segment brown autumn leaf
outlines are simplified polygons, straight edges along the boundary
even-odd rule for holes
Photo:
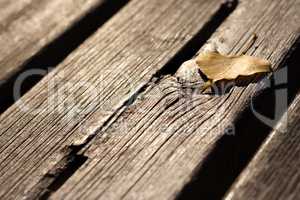
[[[221,55],[220,53],[216,52],[206,52],[198,55],[196,59],[196,62],[199,67],[201,71],[209,80],[204,86],[204,90],[211,86],[214,83],[221,80],[234,80],[240,76],[248,76],[260,73],[271,72],[271,63],[266,60],[246,55],[234,56]]]

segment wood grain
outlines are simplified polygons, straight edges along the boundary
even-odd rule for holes
[[[30,58],[63,33],[73,24],[95,7],[100,5],[105,1],[101,0],[89,0],[85,1],[63,0],[65,1],[57,0],[48,1],[46,0],[18,0],[14,1],[6,0],[1,0],[0,3],[0,54],[0,82],[1,84],[19,70]],[[37,68],[41,66],[33,66]]]
[[[178,71],[176,77],[170,76],[164,77],[158,84],[153,83],[144,93],[139,96],[137,101],[127,108],[106,127],[100,130],[92,144],[81,152],[90,159],[55,193],[51,197],[51,199],[174,199],[185,185],[191,180],[196,171],[204,162],[218,140],[225,134],[230,134],[234,129],[235,123],[242,112],[247,108],[251,97],[255,97],[259,92],[262,82],[249,84],[245,86],[236,86],[228,93],[221,95],[207,95],[199,93],[199,86],[188,82],[200,80],[195,64],[186,62]],[[249,49],[248,54],[268,59],[273,63],[273,69],[277,69],[279,65],[299,36],[299,1],[284,1],[284,2],[268,0],[269,1],[243,1],[212,37],[209,43],[202,50],[209,48],[210,44],[215,44],[219,51],[226,53],[237,53],[242,52],[253,31],[258,35],[258,39],[253,47]]]
[[[300,120],[299,114],[300,108],[300,96],[299,93],[290,106],[288,110],[279,122],[274,131],[270,135],[262,147],[241,175],[232,188],[225,199],[298,199],[300,195],[299,173],[300,174],[299,168],[300,164],[299,158],[300,150],[299,144],[300,142],[299,128]]]
[[[198,33],[220,7],[221,2],[217,0],[210,1],[200,0],[133,0],[83,44],[62,63],[4,113],[0,117],[0,198],[18,199],[28,197],[33,189],[39,187],[39,183],[68,152],[67,146],[83,144],[85,140],[97,130],[120,109],[125,102],[142,87],[192,38]]]

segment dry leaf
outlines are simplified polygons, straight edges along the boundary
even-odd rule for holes
[[[262,59],[245,55],[235,56],[228,56],[222,55],[216,52],[207,52],[201,54],[196,58],[196,62],[199,67],[201,71],[209,80],[204,87],[206,88],[210,87],[214,83],[221,80],[233,80],[240,76],[248,76],[259,73],[271,72],[271,64],[269,61]]]

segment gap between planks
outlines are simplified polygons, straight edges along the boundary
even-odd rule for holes
[[[265,139],[270,133],[272,129],[261,121],[255,116],[250,108],[246,108],[243,112],[239,114],[240,116],[235,123],[235,136],[227,135],[222,136],[216,143],[213,150],[209,154],[201,166],[194,175],[192,181],[188,183],[180,194],[178,200],[183,199],[192,199],[196,196],[200,196],[205,199],[221,199],[235,180],[243,170],[256,152]],[[282,103],[288,99],[288,105],[293,100],[295,95],[300,86],[297,75],[300,73],[298,66],[298,57],[300,48],[299,37],[297,41],[290,50],[291,55],[287,55],[285,60],[279,65],[283,68],[277,71],[270,78],[270,87],[264,91],[254,99],[253,104],[256,110],[271,118],[276,115],[274,122],[279,119],[283,110],[276,114],[274,112],[275,105],[279,101],[274,97],[277,91],[280,96],[282,90],[284,94]],[[282,76],[283,82],[274,81],[274,76]],[[293,50],[295,45],[298,49]],[[286,83],[287,76],[288,74],[288,83]],[[287,75],[285,70],[289,70]]]
[[[300,95],[298,94],[286,113],[278,123],[261,148],[247,167],[239,177],[228,193],[225,198],[226,200],[233,199],[292,199],[298,199],[300,194],[299,175],[299,152],[300,154],[299,147],[299,125],[300,120],[299,116],[300,106]]]
[[[30,1],[18,0],[20,1],[1,2],[6,5],[0,9],[2,14],[2,23],[5,27],[0,31],[1,37],[0,42],[5,48],[1,49],[6,52],[0,55],[0,91],[2,95],[0,97],[0,114],[4,111],[18,99],[14,94],[14,88],[20,77],[27,75],[25,80],[22,84],[20,91],[21,96],[31,88],[51,70],[61,62],[88,37],[93,33],[115,13],[126,4],[129,0],[90,0],[81,2],[77,2],[68,0],[64,1]]]

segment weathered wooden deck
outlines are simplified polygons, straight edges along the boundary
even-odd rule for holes
[[[66,0],[18,0],[14,1],[0,0],[0,89],[1,93],[0,102],[0,199],[208,199],[300,199],[299,109],[299,75],[300,0],[244,0],[234,1],[206,0],[88,0],[84,1]],[[274,72],[263,79],[234,85],[225,92],[204,94],[199,91],[203,80],[198,68],[191,62],[185,62],[200,52],[208,50],[213,47],[223,54],[238,54],[247,49],[246,54],[261,57],[271,61]],[[258,36],[251,48],[246,48],[254,32]],[[253,109],[253,103],[256,110],[274,120],[261,119]],[[20,87],[22,97],[15,101]],[[286,98],[288,107],[281,106]],[[272,87],[263,88],[269,81]]]

